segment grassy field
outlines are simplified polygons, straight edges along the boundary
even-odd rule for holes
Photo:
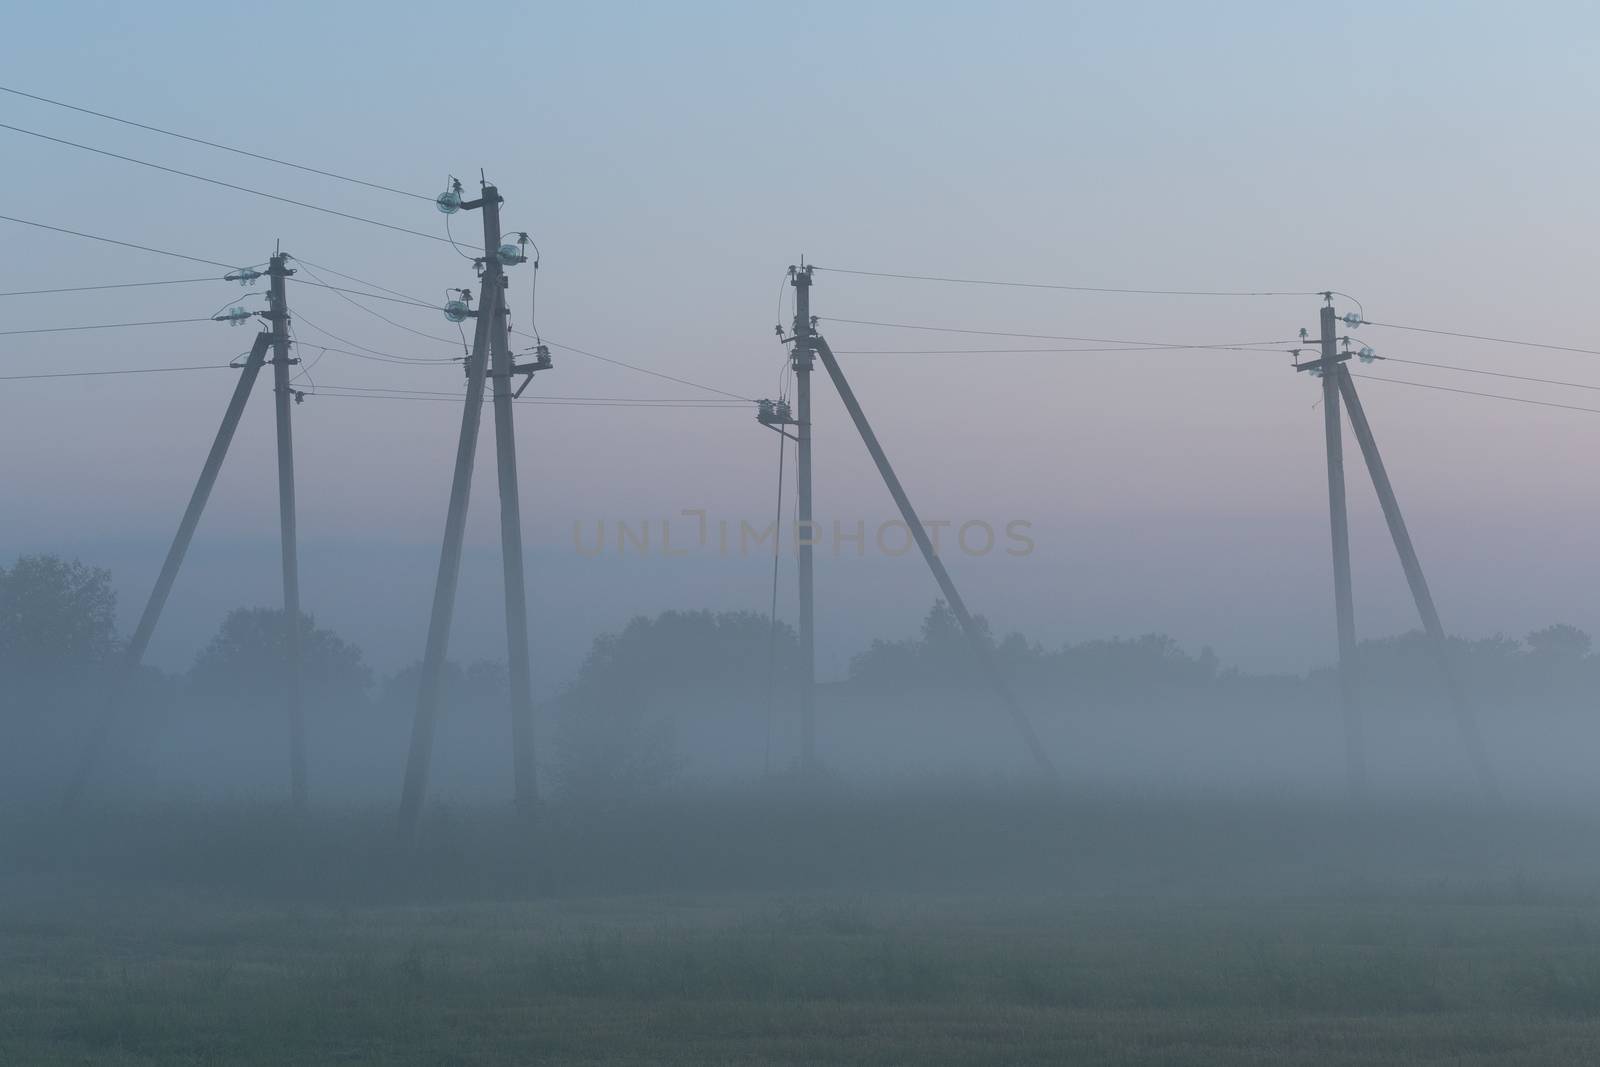
[[[541,860],[584,871],[585,884],[512,885],[529,877],[502,854],[528,845],[487,816],[438,819],[416,853],[354,844],[381,836],[363,819],[303,821],[241,810],[184,819],[125,814],[68,850],[12,827],[0,903],[0,1064],[1547,1064],[1600,1062],[1600,903],[1587,875],[1588,824],[1530,815],[1487,825],[1481,817],[1392,814],[1359,827],[1305,810],[1157,805],[1088,830],[1083,804],[1040,810],[1019,828],[1010,809],[959,803],[969,822],[957,825],[922,800],[931,836],[909,840],[894,805],[863,811],[848,830],[813,812],[787,827],[793,840],[771,856],[835,856],[810,879],[760,869],[761,848],[732,834],[750,813],[713,820],[694,802],[638,830],[642,812],[549,818],[531,839]],[[638,864],[686,850],[697,859],[650,892],[637,892]],[[1094,866],[1095,878],[1052,887],[1059,866]],[[1357,850],[1369,860],[1357,878],[1330,877]],[[939,841],[938,860],[890,877]],[[1065,841],[1065,855],[1033,856],[1041,840]]]

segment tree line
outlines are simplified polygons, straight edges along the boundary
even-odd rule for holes
[[[542,710],[560,789],[621,792],[670,781],[685,769],[680,735],[697,721],[749,721],[775,700],[785,711],[799,679],[799,647],[794,630],[757,613],[686,610],[633,619],[618,632],[598,635],[577,673]],[[1209,647],[1191,655],[1165,634],[1103,639],[1048,648],[1017,633],[994,637],[980,616],[979,623],[996,659],[1038,714],[1135,714],[1155,708],[1197,715],[1251,709],[1282,715],[1326,713],[1336,688],[1330,668],[1292,675],[1251,674],[1223,666]],[[75,724],[118,675],[122,642],[116,630],[116,598],[109,571],[49,555],[25,555],[0,572],[0,715],[14,727],[29,727],[67,745]],[[278,608],[242,607],[229,612],[185,673],[171,673],[147,666],[125,681],[124,704],[129,715],[177,705],[209,715],[275,716],[282,707],[287,620]],[[1600,663],[1588,634],[1570,625],[1553,625],[1518,638],[1452,639],[1452,657],[1476,699],[1492,711],[1588,710],[1600,688]],[[845,679],[824,687],[832,697],[869,709],[878,703],[973,701],[984,683],[952,611],[937,601],[913,638],[874,641],[851,660]],[[309,714],[329,720],[363,711],[406,724],[416,701],[417,665],[376,679],[360,648],[306,615],[299,618],[304,698]],[[1374,714],[1410,715],[1444,708],[1444,693],[1421,632],[1362,642],[1358,651],[1358,683]],[[507,709],[507,680],[503,663],[447,664],[444,695],[447,714],[493,718]]]

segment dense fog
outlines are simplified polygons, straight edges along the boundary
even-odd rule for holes
[[[283,614],[274,608],[242,607],[228,614],[182,674],[144,666],[125,674],[109,573],[82,562],[27,555],[0,571],[0,702],[8,733],[2,786],[9,802],[49,807],[102,722],[109,730],[85,794],[103,803],[170,800],[279,802],[286,799],[288,764]],[[988,635],[986,641],[1067,786],[1137,794],[1185,787],[1267,791],[1334,799],[1346,796],[1351,776],[1335,672],[1262,676],[1230,668],[1207,648],[1185,649],[1159,634],[1127,635],[1049,649],[1020,634]],[[535,709],[540,793],[549,804],[599,807],[692,789],[795,782],[801,775],[797,635],[763,614],[685,609],[635,619],[618,632],[597,634],[582,669]],[[1555,623],[1525,636],[1451,641],[1450,666],[1464,679],[1468,706],[1457,710],[1420,631],[1361,643],[1356,665],[1365,770],[1371,797],[1470,798],[1479,794],[1457,713],[1478,720],[1506,803],[1588,802],[1596,792],[1590,756],[1600,738],[1593,698],[1600,673],[1587,633]],[[884,789],[940,783],[1040,785],[1039,773],[947,606],[935,600],[916,632],[876,640],[853,657],[847,675],[819,686],[816,728],[819,774],[835,785]],[[396,801],[417,700],[417,666],[377,676],[362,650],[306,616],[301,621],[312,805],[375,808]],[[436,803],[503,806],[511,800],[510,726],[505,665],[486,659],[448,663],[428,796]]]

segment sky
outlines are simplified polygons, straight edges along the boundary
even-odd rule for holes
[[[713,400],[777,395],[785,359],[772,328],[791,314],[787,266],[1118,288],[1293,293],[1250,298],[1113,294],[920,282],[818,270],[811,306],[920,512],[949,522],[1028,523],[1031,553],[949,557],[972,608],[1047,644],[1160,630],[1252,670],[1301,670],[1332,658],[1333,634],[1320,390],[1281,349],[1317,319],[1320,289],[1376,322],[1600,349],[1589,319],[1598,148],[1581,136],[1596,108],[1600,14],[1583,5],[1548,4],[1514,17],[1492,4],[484,4],[468,9],[396,4],[64,4],[19,8],[0,43],[0,85],[431,197],[455,174],[474,190],[481,169],[504,195],[504,226],[538,242],[537,330],[546,339],[724,392],[683,385],[562,349],[525,396]],[[777,502],[777,438],[753,422],[753,405],[631,408],[540,403],[516,409],[536,675],[543,693],[567,680],[594,634],[665,607],[767,610],[771,558],[714,551],[716,522],[766,524]],[[417,359],[459,355],[456,329],[432,308],[365,301],[306,285],[290,290],[300,348],[319,390],[294,410],[305,607],[389,670],[420,656],[461,411],[454,401],[336,396],[342,387],[459,392],[459,365],[367,361],[316,349],[317,342]],[[1380,377],[1600,409],[1592,391],[1378,362],[1357,382],[1448,629],[1475,637],[1568,621],[1600,631],[1590,534],[1600,514],[1573,460],[1593,446],[1600,416],[1374,381]],[[347,184],[0,93],[0,122],[433,235],[402,234],[0,129],[2,213],[229,264],[261,263],[277,245],[299,258],[433,303],[475,279],[427,200]],[[49,550],[113,568],[126,631],[147,594],[234,383],[231,371],[0,381],[0,558]],[[4,330],[205,317],[261,293],[219,281],[0,299],[0,375],[223,364],[248,348],[252,331],[211,322],[6,337]],[[182,669],[231,606],[277,601],[277,520],[270,390],[254,396],[149,657]],[[819,666],[831,678],[872,638],[910,635],[937,592],[917,557],[818,551]],[[220,269],[0,221],[0,291],[202,277]],[[817,519],[874,529],[895,511],[831,386],[818,374],[815,425]],[[504,656],[492,439],[485,416],[452,656]],[[1346,434],[1358,627],[1368,637],[1411,629],[1416,619],[1372,492]],[[1596,357],[1368,326],[1356,338],[1392,357],[1600,386]],[[1279,343],[1254,351],[920,354],[931,349],[1046,347],[1049,341],[856,325],[838,319],[1174,344]],[[677,555],[614,552],[617,522],[668,524]],[[514,338],[529,343],[532,268],[510,269]],[[575,528],[610,530],[610,550],[584,555]],[[784,560],[778,611],[794,618],[793,559]],[[705,511],[714,535],[703,549],[688,511]],[[477,214],[449,220],[458,242],[473,238]]]

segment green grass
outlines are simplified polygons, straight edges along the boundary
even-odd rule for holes
[[[379,1064],[1099,1064],[1200,1065],[1551,1064],[1600,1062],[1600,902],[1583,819],[1398,810],[1356,820],[1304,808],[1209,801],[1139,808],[1079,800],[1019,807],[969,796],[862,804],[860,796],[804,810],[693,799],[610,813],[553,812],[532,832],[485,812],[434,818],[417,852],[397,849],[388,816],[319,816],[308,822],[252,809],[105,812],[77,826],[14,823],[0,844],[0,1065]]]
[[[1585,1063],[1600,1057],[1600,909],[1589,903],[1454,902],[1425,899],[1335,899],[1220,904],[949,898],[629,898],[345,909],[248,905],[168,893],[51,895],[10,908],[0,926],[0,1063],[12,1064],[415,1064],[786,1063],[913,1064],[1066,1063],[1174,1064]]]

